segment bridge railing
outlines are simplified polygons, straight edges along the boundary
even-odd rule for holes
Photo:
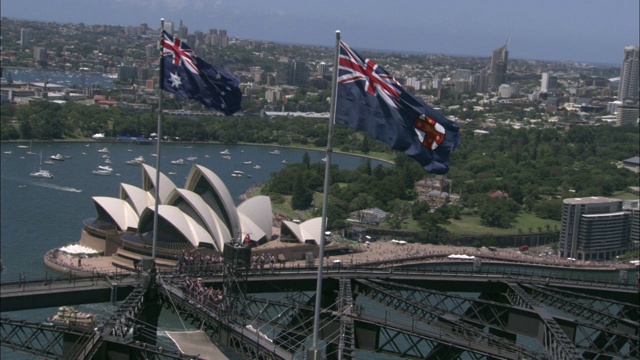
[[[80,285],[90,283],[94,283],[109,279],[114,280],[118,280],[138,275],[127,271],[116,270],[114,271],[98,271],[92,272],[86,275],[80,275],[72,271],[61,273],[54,273],[46,272],[42,275],[31,274],[27,273],[20,273],[13,276],[3,276],[0,285],[3,290],[18,289],[24,289],[36,285],[50,287],[62,284],[69,284]]]

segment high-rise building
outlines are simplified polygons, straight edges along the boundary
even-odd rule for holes
[[[171,35],[173,36],[174,32],[174,26],[173,22],[169,21],[165,21],[164,24],[164,31],[165,31]]]
[[[562,257],[580,260],[603,260],[612,258],[629,250],[631,225],[631,212],[623,210],[623,200],[601,197],[587,197],[585,198],[569,198],[563,200],[562,227],[560,237],[560,253]]]
[[[618,101],[630,100],[637,101],[639,94],[639,68],[640,64],[639,57],[640,51],[638,46],[627,46],[624,50],[624,54],[621,67],[620,80],[618,92]]]
[[[222,47],[227,47],[229,42],[229,41],[226,29],[220,29],[219,34],[219,46]]]
[[[616,125],[638,125],[638,121],[640,113],[639,108],[637,102],[628,100],[624,102],[623,101],[622,105],[617,107],[616,112]]]
[[[471,81],[473,74],[472,70],[466,69],[456,69],[453,74],[452,79],[453,80],[467,81]]]
[[[183,24],[181,19],[180,22],[178,29],[178,38],[186,40],[188,35],[188,27],[184,25]],[[193,43],[189,45],[195,45]]]
[[[21,37],[21,47],[24,49],[29,47],[30,45],[30,29],[28,29],[22,28],[20,33]]]
[[[506,82],[506,77],[508,62],[508,44],[506,44],[499,48],[493,50],[493,52],[489,68],[488,81],[488,91],[497,91],[500,85]]]
[[[47,55],[47,49],[44,47],[34,47],[33,50],[33,56],[35,61],[42,61],[46,62],[48,60]]]
[[[541,82],[541,92],[544,93],[550,92],[551,90],[555,90],[557,87],[557,78],[552,76],[551,75],[551,74],[544,72],[546,73],[542,73]]]
[[[287,76],[286,84],[294,86],[305,86],[308,80],[309,76],[309,69],[306,63],[307,62],[295,60],[288,63]]]

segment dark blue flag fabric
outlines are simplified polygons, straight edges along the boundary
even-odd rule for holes
[[[178,38],[174,37],[163,31],[161,41],[162,53],[160,77],[160,86],[164,90],[179,96],[196,100],[208,107],[222,112],[226,115],[230,115],[239,110],[241,106],[242,93],[239,87],[240,80],[235,74],[212,65],[201,59],[185,44]]]
[[[392,76],[370,59],[365,59],[347,46],[344,42],[340,41],[339,66],[335,122],[364,132],[372,137],[385,143],[395,150],[402,151],[419,162],[426,171],[437,174],[446,174],[449,169],[449,159],[451,154],[460,143],[459,126],[434,109],[404,90]]]

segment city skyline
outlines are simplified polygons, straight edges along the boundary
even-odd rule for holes
[[[509,41],[509,58],[560,61],[572,61],[620,66],[625,46],[638,46],[639,11],[640,6],[637,1],[604,2],[569,0],[554,2],[547,0],[535,2],[512,2],[504,0],[490,0],[480,3],[459,0],[422,2],[411,0],[390,8],[388,2],[374,1],[354,1],[346,4],[333,1],[308,3],[291,0],[256,2],[241,0],[231,2],[219,0],[157,0],[153,1],[131,0],[88,1],[70,0],[59,3],[40,0],[27,1],[7,0],[1,3],[2,16],[16,19],[108,25],[135,26],[146,23],[152,28],[159,27],[161,17],[176,24],[182,21],[191,33],[197,30],[205,32],[212,28],[227,29],[231,37],[256,40],[309,45],[334,46],[335,30],[341,30],[343,39],[357,49],[419,53],[490,57],[492,50]]]

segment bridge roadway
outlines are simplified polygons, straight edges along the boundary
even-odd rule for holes
[[[463,354],[475,358],[553,358],[561,359],[598,358],[638,358],[638,290],[623,283],[544,277],[522,271],[496,273],[461,271],[425,271],[366,268],[325,268],[323,292],[322,336],[327,342],[328,358],[337,358],[339,338],[344,344],[345,326],[336,324],[352,323],[358,349],[372,351],[407,358],[457,358]],[[185,276],[173,273],[161,273],[158,298],[166,307],[204,328],[210,337],[248,358],[304,358],[305,341],[310,335],[309,321],[313,313],[313,295],[317,274],[313,269],[297,268],[239,274],[238,282],[244,287],[245,295],[225,298],[225,310],[200,305],[179,288]],[[122,275],[117,278],[82,278],[42,279],[0,284],[0,310],[8,311],[85,303],[125,300],[117,317],[111,320],[99,338],[93,335],[82,342],[88,346],[77,351],[83,354],[94,354],[98,342],[140,349],[140,345],[125,339],[126,333],[145,310],[143,303],[149,295],[140,288],[141,279],[134,275]],[[348,295],[356,304],[351,311],[339,310],[334,306],[343,295],[338,284],[348,281],[355,289]],[[24,326],[2,318],[2,347],[14,342],[9,337]],[[230,284],[219,274],[202,278],[205,285],[218,289]],[[539,345],[525,348],[515,342],[522,334],[535,339]],[[286,301],[257,299],[261,293],[284,293]],[[276,335],[270,340],[259,331],[248,331],[250,324]],[[154,348],[153,343],[143,349],[168,358],[176,358]],[[124,335],[112,331],[115,323],[127,326]],[[448,293],[476,293],[475,297],[452,295]],[[569,315],[550,315],[546,308]],[[20,344],[9,346],[20,350]]]
[[[140,281],[140,277],[132,273],[121,273],[116,276],[107,277],[93,276],[84,277],[78,276],[65,276],[54,279],[49,278],[33,279],[28,281],[4,282],[0,285],[0,312],[14,311],[88,303],[108,302],[114,300],[119,301],[125,298]],[[533,272],[507,271],[499,273],[460,271],[438,271],[395,269],[361,268],[324,268],[325,277],[345,278],[388,279],[400,281],[434,282],[433,286],[442,291],[455,291],[462,286],[480,290],[489,282],[511,280],[533,284],[546,284],[559,287],[580,289],[585,293],[600,293],[604,291],[611,292],[612,296],[616,294],[637,294],[636,288],[617,282],[602,282],[586,278],[579,280],[537,276]],[[309,268],[276,268],[272,271],[251,271],[245,274],[247,284],[251,292],[261,292],[275,284],[280,288],[284,287],[302,291],[315,291],[317,272]],[[221,288],[223,281],[222,273],[211,276],[200,277],[206,285]],[[169,272],[161,274],[171,277],[180,276]]]

